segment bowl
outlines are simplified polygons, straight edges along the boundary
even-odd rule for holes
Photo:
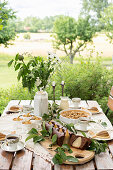
[[[90,119],[92,115],[91,112],[88,111],[83,109],[67,109],[60,112],[60,121],[62,121],[69,124],[69,123],[73,123],[74,124],[78,123],[79,119],[82,118],[86,120],[89,120]]]

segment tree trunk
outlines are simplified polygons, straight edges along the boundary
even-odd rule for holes
[[[73,64],[74,55],[72,54],[70,54],[70,64]]]

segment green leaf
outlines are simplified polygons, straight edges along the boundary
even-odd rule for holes
[[[52,132],[52,126],[49,130],[49,133],[51,136]]]
[[[54,164],[62,164],[63,162],[63,160],[62,160],[60,155],[58,153],[56,154],[55,155],[52,160]]]
[[[36,143],[44,140],[43,136],[36,136],[33,138],[33,142]]]
[[[63,144],[62,147],[63,149],[69,151],[67,152],[72,153],[74,151],[71,150],[69,145],[67,144]]]
[[[45,120],[48,120],[49,116],[49,115],[45,113],[42,117],[44,121]]]
[[[28,136],[25,140],[25,142],[37,136],[36,134],[32,134]]]
[[[15,60],[17,61],[19,56],[19,52],[18,54],[16,54]]]
[[[106,122],[102,122],[101,124],[103,127],[107,127],[107,123]]]
[[[57,139],[57,135],[55,133],[52,137],[52,144],[56,143]]]
[[[21,65],[21,63],[18,63],[15,67],[15,71],[19,69]]]
[[[80,131],[84,137],[87,137],[85,133],[86,132]]]
[[[67,156],[67,160],[70,162],[74,162],[77,163],[78,161],[79,160],[75,157],[71,156]]]
[[[38,133],[37,129],[33,128],[27,133],[30,134],[38,134]]]
[[[66,161],[67,157],[64,151],[62,149],[60,152],[60,155],[64,163]]]
[[[45,129],[44,128],[41,132],[42,136],[47,137],[49,136],[49,134],[47,130]]]
[[[13,58],[8,64],[8,66],[9,68],[12,64],[14,60]]]
[[[4,29],[3,28],[3,25],[0,25],[0,30]]]
[[[21,68],[18,73],[17,79],[20,80],[21,77],[23,73],[23,68]]]

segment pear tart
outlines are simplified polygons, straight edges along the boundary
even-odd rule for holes
[[[6,136],[7,135],[5,135],[2,133],[0,133],[0,140],[4,140]]]
[[[108,132],[106,131],[102,131],[98,133],[94,136],[98,138],[105,139],[110,138],[110,136]]]

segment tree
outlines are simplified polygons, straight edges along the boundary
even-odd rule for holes
[[[1,3],[0,4],[1,14],[0,12],[3,27],[1,31],[0,32],[0,44],[4,44],[6,47],[9,43],[10,45],[9,40],[14,40],[15,36],[16,36],[14,24],[12,27],[12,22],[11,22],[13,18],[14,20],[15,16],[16,18],[15,13],[11,8],[10,10],[7,6],[7,2],[3,1],[5,2]]]
[[[41,19],[40,19],[36,17],[28,17],[24,19],[24,23],[25,25],[24,26],[29,28],[29,30],[27,31],[34,32],[38,32],[38,30],[40,30],[42,26],[42,22]]]
[[[100,24],[101,12],[106,8],[109,6],[108,0],[81,0],[82,2],[82,7],[81,14],[86,16],[90,16],[92,18],[92,22],[96,24],[97,28],[97,31],[101,30],[104,26],[101,22]]]
[[[57,18],[54,24],[53,31],[54,32],[52,36],[54,37],[53,43],[53,47],[57,49],[63,50],[66,54],[66,55],[70,57],[70,63],[72,64],[76,53],[82,50],[84,50],[83,49],[87,43],[91,41],[93,36],[95,32],[94,26],[90,24],[89,19],[87,16],[85,19],[81,18],[78,19],[78,21],[75,21],[75,19],[71,17],[67,16],[59,16],[61,17]]]
[[[106,34],[108,37],[108,39],[109,37],[112,43],[113,39],[113,5],[112,3],[109,7],[104,10],[105,11],[101,13],[101,17],[100,21],[105,24],[105,30],[107,31]]]

